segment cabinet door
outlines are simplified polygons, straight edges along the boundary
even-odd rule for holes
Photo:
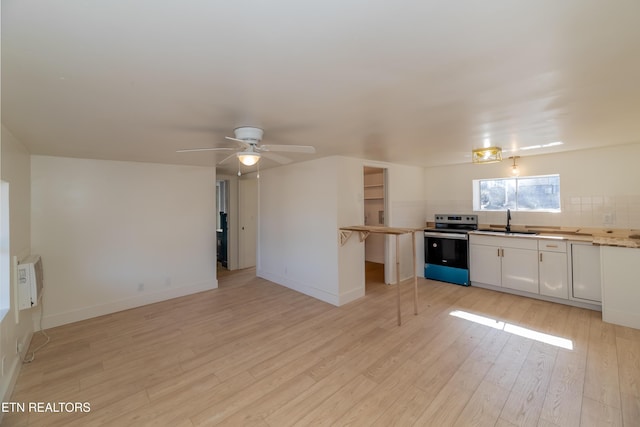
[[[501,260],[498,247],[471,244],[469,252],[470,272],[470,281],[477,282],[497,286],[501,286]]]
[[[555,252],[541,251],[539,254],[539,282],[540,294],[543,295],[566,299],[568,298],[568,288],[567,284],[568,280],[567,258],[566,253],[560,252]]]
[[[538,252],[533,250],[513,248],[504,248],[502,260],[502,286],[507,288],[539,294],[538,283]]]
[[[601,302],[601,281],[600,258],[600,247],[598,246],[579,244],[571,244],[572,268],[572,289],[573,297],[597,302]]]

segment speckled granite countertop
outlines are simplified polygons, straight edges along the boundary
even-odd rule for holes
[[[635,248],[640,248],[640,239],[636,238],[605,237],[595,236],[593,238],[593,245],[610,246],[622,247]]]

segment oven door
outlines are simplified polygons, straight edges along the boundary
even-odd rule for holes
[[[469,279],[468,262],[468,235],[465,233],[459,233],[425,232],[425,278],[466,286],[470,285]]]
[[[465,233],[453,233],[425,232],[425,258],[426,264],[445,266],[462,269],[468,269],[468,235]]]

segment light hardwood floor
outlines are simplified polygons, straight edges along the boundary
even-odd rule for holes
[[[48,331],[53,340],[20,373],[11,401],[18,402],[90,402],[90,413],[5,413],[3,426],[193,426],[220,425],[239,426],[342,425],[361,426],[514,426],[640,426],[640,331],[601,322],[600,313],[476,288],[469,288],[421,279],[419,283],[419,316],[412,315],[411,282],[402,284],[403,326],[396,326],[395,288],[376,283],[377,274],[368,274],[367,296],[340,309],[259,278],[253,269],[219,275],[219,289],[55,328]],[[522,327],[515,333],[529,330],[570,340],[573,348],[569,350],[509,332],[509,324]],[[454,316],[450,313],[470,313],[489,325]],[[39,344],[41,338],[36,333],[32,346]]]

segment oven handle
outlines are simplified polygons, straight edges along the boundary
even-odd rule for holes
[[[468,236],[466,233],[462,233],[430,232],[424,232],[424,236],[426,237],[443,238],[459,240],[468,240]]]

